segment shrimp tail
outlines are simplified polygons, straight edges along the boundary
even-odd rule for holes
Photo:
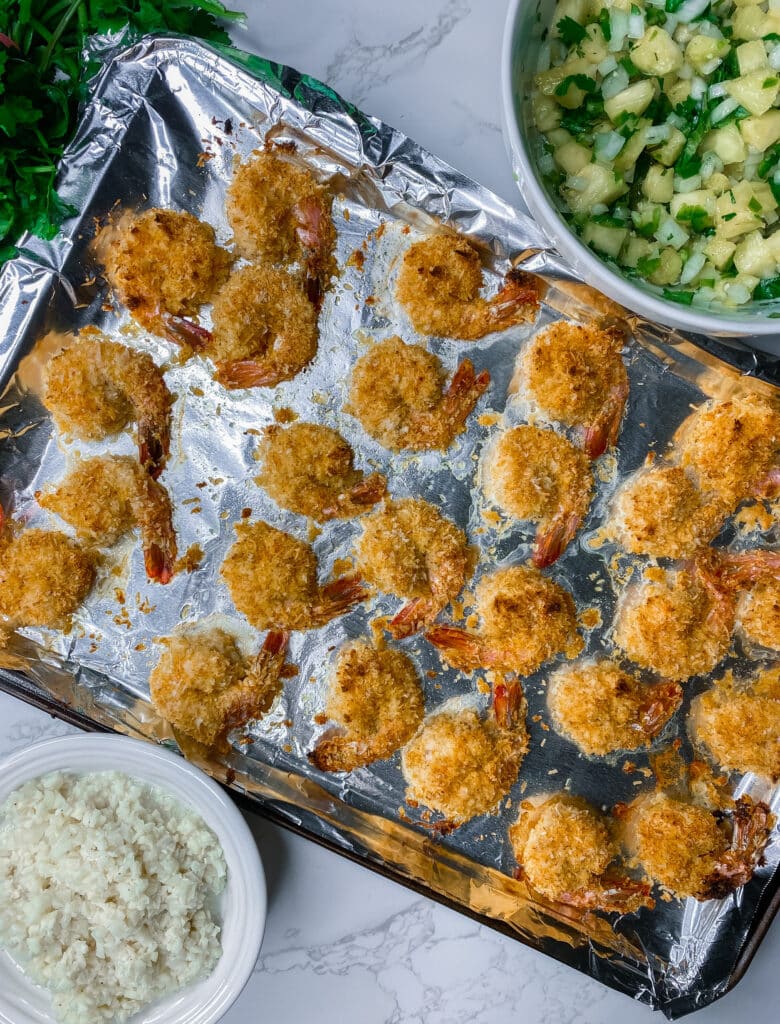
[[[161,425],[150,419],[145,418],[138,421],[138,446],[140,463],[146,470],[153,480],[157,480],[163,471],[170,449],[170,436],[167,423]]]
[[[585,431],[583,444],[586,454],[592,459],[596,459],[616,443],[629,392],[629,386],[626,380],[611,390],[598,417]]]
[[[581,515],[560,510],[544,531],[537,532],[532,558],[532,562],[535,567],[541,569],[554,563],[560,556],[577,533],[582,520]]]
[[[141,529],[145,565],[147,576],[150,580],[163,584],[169,583],[174,576],[177,553],[176,533],[173,526],[171,502],[167,490],[145,474],[139,471],[141,487],[137,496],[134,500],[136,518]]]
[[[267,634],[263,643],[247,676],[246,680],[268,694],[268,700],[263,710],[268,710],[279,688],[279,684],[286,657],[290,635],[288,631],[280,630],[270,630]]]
[[[317,745],[308,755],[309,760],[318,770],[326,772],[349,772],[366,760],[367,744],[351,739],[340,730],[334,728],[327,731],[321,738]]]
[[[316,310],[320,310],[323,302],[326,282],[325,277],[326,254],[323,228],[325,215],[322,204],[313,198],[308,197],[299,201],[293,209],[297,222],[296,233],[304,250],[305,276],[305,284],[307,297]]]
[[[433,619],[441,608],[440,602],[427,598],[417,598],[407,602],[388,624],[388,630],[395,639],[400,639],[408,637],[419,631],[422,626]]]
[[[726,554],[723,559],[721,578],[725,584],[739,588],[750,585],[764,579],[780,581],[780,551],[762,550]]]
[[[518,725],[524,710],[524,697],[522,687],[516,678],[508,681],[496,684],[493,691],[493,709],[496,721],[500,728],[510,731]]]
[[[489,303],[489,312],[492,330],[500,330],[526,319],[539,307],[539,282],[534,276],[513,267],[506,275],[504,284],[501,289]]]
[[[677,682],[663,681],[649,688],[646,699],[640,708],[638,721],[635,726],[645,737],[652,738],[657,734],[681,703],[683,694],[681,686]]]
[[[287,378],[284,368],[265,362],[247,359],[222,362],[217,364],[216,380],[228,389],[243,389],[253,387],[269,387],[274,386]]]
[[[428,641],[441,652],[446,661],[454,667],[467,671],[471,671],[484,665],[484,646],[479,637],[472,633],[457,627],[442,625],[426,630],[425,636]]]
[[[202,351],[209,347],[213,339],[212,332],[186,318],[163,311],[158,314],[158,319],[162,325],[164,336],[176,344],[187,346],[196,351]]]
[[[337,578],[331,581],[321,589],[319,602],[312,610],[312,619],[320,625],[323,625],[351,608],[368,597],[368,591],[363,587],[361,578],[356,575]]]
[[[441,407],[441,412],[444,420],[449,423],[458,425],[458,429],[453,430],[453,434],[459,432],[481,396],[490,384],[490,375],[487,370],[475,375],[473,364],[470,359],[464,359],[459,366],[443,396]]]
[[[323,509],[322,514],[325,518],[333,518],[344,514],[349,515],[353,514],[353,510],[361,511],[371,507],[384,498],[386,491],[386,478],[378,473],[372,473],[364,478],[350,490],[338,496],[334,504]]]
[[[558,901],[579,909],[588,910],[598,910],[608,913],[627,913],[636,911],[641,907],[653,908],[656,903],[651,895],[651,886],[648,882],[634,880],[627,876],[608,869],[596,885],[561,894]]]
[[[748,796],[742,796],[736,800],[733,812],[733,830],[731,847],[724,853],[712,872],[708,875],[703,884],[703,892],[709,898],[721,898],[750,881],[756,866],[761,865],[763,852],[775,819],[767,804],[761,801],[755,802]]]

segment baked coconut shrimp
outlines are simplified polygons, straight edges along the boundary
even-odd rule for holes
[[[275,424],[266,428],[259,451],[262,467],[261,472],[255,479],[281,507],[321,522],[333,519],[351,518],[365,512],[382,499],[386,492],[386,478],[377,472],[365,475],[354,467],[354,453],[350,445],[337,431],[325,426],[298,421],[285,429]]]
[[[310,170],[278,150],[266,150],[239,167],[228,190],[226,209],[239,253],[249,260],[259,259],[272,264],[300,263],[305,278],[306,294],[318,310],[330,280],[337,270],[333,254],[336,240],[336,234],[331,215],[332,196],[328,189],[316,181]]]
[[[124,216],[115,228],[107,233],[102,248],[108,280],[119,298],[138,322],[151,331],[168,333],[170,321],[196,314],[200,306],[211,300],[215,292],[226,280],[230,263],[230,255],[216,243],[213,228],[187,212],[153,208],[139,214]]]
[[[724,401],[710,401],[701,406],[681,427],[676,440],[679,462],[693,474],[701,491],[708,497],[713,497],[731,512],[744,500],[756,497],[776,497],[780,492],[780,408],[776,402],[757,394],[748,394]]]
[[[522,802],[519,816],[509,831],[509,839],[518,867],[518,877],[524,879],[532,889],[553,902],[562,903],[585,910],[597,910],[607,913],[631,913],[643,906],[653,907],[649,884],[632,880],[614,864],[620,851],[608,818],[584,800],[567,793],[559,793],[551,796],[543,795]]]
[[[419,730],[402,751],[402,770],[407,785],[406,800],[411,806],[422,805],[445,818],[435,825],[439,832],[457,827],[476,816],[495,811],[501,799],[506,796],[518,777],[519,770],[528,748],[528,736],[525,724],[526,704],[520,684],[516,680],[495,685],[490,712],[482,717],[474,706],[464,706],[458,697],[427,717]]]
[[[585,661],[562,667],[551,678],[548,685],[547,704],[555,728],[590,756],[604,756],[619,750],[634,750],[647,745],[655,738],[682,703],[682,688],[675,682],[645,684],[613,662],[605,659]]]
[[[418,333],[467,340],[477,340],[487,335],[535,319],[539,303],[538,288],[532,276],[513,269],[507,274],[502,289],[488,301],[479,294],[484,284],[482,266],[479,253],[466,238],[453,231],[442,231],[410,246],[403,257],[396,284],[396,296]]]
[[[774,651],[780,651],[780,579],[766,579],[753,586],[740,597],[737,608],[737,624],[743,636],[749,641]]]
[[[659,791],[641,796],[622,811],[622,840],[628,852],[652,880],[672,895],[681,898],[692,897],[701,901],[724,897],[749,881],[759,863],[774,823],[774,817],[764,802],[753,802],[749,796],[741,796],[728,813]]]
[[[165,584],[172,579],[177,552],[176,538],[172,521],[172,509],[168,492],[147,473],[133,458],[109,455],[78,462],[60,483],[38,495],[39,504],[59,516],[76,529],[78,536],[89,543],[110,547],[134,527],[140,527],[146,571],[149,579]]]
[[[237,539],[229,550],[221,568],[221,573],[236,607],[256,629],[308,630],[320,627],[366,598],[367,594],[355,576],[337,578],[320,587],[317,580],[317,558],[309,545],[261,521],[252,523],[242,522],[236,526]]]
[[[38,626],[55,628],[68,626],[72,615],[89,594],[95,579],[95,556],[62,532],[31,528],[15,536],[8,531],[2,532],[4,517],[0,509],[0,617],[9,627]]]
[[[363,532],[357,547],[358,569],[363,578],[379,590],[407,600],[406,604],[390,622],[388,629],[397,638],[411,635],[434,618],[462,589],[471,568],[471,554],[465,534],[433,506],[423,500],[412,498],[386,502],[384,506],[363,520]]]
[[[43,403],[51,413],[58,430],[82,440],[97,441],[120,432],[132,422],[137,423],[137,438],[140,462],[155,480],[164,467],[170,448],[170,411],[173,400],[160,369],[148,355],[108,340],[97,334],[82,334],[75,342],[51,359],[45,370]]]
[[[378,648],[364,640],[357,640],[344,646],[339,650],[333,671],[325,710],[328,717],[334,724],[327,730],[309,756],[316,767],[327,772],[346,772],[389,757],[415,734],[422,721],[424,713],[424,697],[417,671],[412,660],[400,651],[389,648]]]
[[[597,458],[616,443],[629,392],[629,380],[621,355],[625,332],[619,327],[601,327],[596,324],[580,325],[560,321],[550,325],[536,335],[521,357],[519,373],[522,388],[543,412],[552,419],[579,431],[585,452],[592,458]]]
[[[357,418],[368,434],[389,450],[446,450],[457,435],[465,431],[467,419],[491,380],[486,370],[476,375],[471,360],[463,359],[448,386],[440,360],[421,346],[407,344],[396,336],[375,344],[357,362],[352,372],[349,400],[345,410]]]
[[[690,730],[694,741],[703,747],[716,764],[729,771],[752,772],[776,781],[780,778],[780,670],[762,670],[754,679],[738,682],[728,676],[697,697],[691,705]]]
[[[149,679],[151,699],[158,712],[179,731],[211,748],[231,730],[260,717],[268,711],[282,686],[281,672],[284,665],[288,636],[282,631],[270,631],[255,658],[245,659],[232,635],[219,628],[206,629],[198,625],[183,628],[161,642],[165,648]]]
[[[478,633],[451,626],[436,626],[426,632],[426,638],[439,649],[446,661],[454,667],[466,671],[483,668],[528,675],[559,654],[573,659],[585,646],[577,628],[576,608],[569,592],[531,566],[517,565],[499,570],[481,580],[476,591],[476,606],[481,622]]]
[[[563,552],[577,532],[589,508],[593,489],[593,476],[587,456],[564,437],[554,431],[530,425],[520,425],[503,432],[488,450],[483,477],[485,491],[489,499],[510,516],[539,523],[532,558],[533,565],[540,568],[552,564]]]
[[[681,466],[659,465],[642,470],[627,481],[616,495],[608,528],[610,533],[625,550],[634,554],[678,559],[687,557],[710,542],[719,531],[727,511],[719,502],[706,499],[700,492],[687,472]]]

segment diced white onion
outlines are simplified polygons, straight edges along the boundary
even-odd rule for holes
[[[632,165],[628,170],[623,172],[623,178],[626,183],[630,184],[634,181],[636,165]]]
[[[700,175],[704,183],[712,174],[721,172],[724,166],[720,157],[713,151],[708,151],[703,155],[700,170]]]
[[[686,123],[684,119],[680,117],[676,114],[672,112],[668,116],[666,120],[668,124],[675,128],[680,129],[684,127]]]
[[[608,211],[608,205],[601,203],[595,203],[591,209],[591,214],[595,216],[609,212]]]
[[[711,22],[707,21],[702,21],[697,26],[698,34],[706,36],[715,39],[724,39],[723,35],[719,28]]]
[[[711,74],[719,67],[722,62],[721,58],[715,57],[701,65],[701,73],[706,76]]]
[[[701,306],[710,304],[715,299],[715,292],[713,288],[708,286],[698,288],[694,295],[693,304]]]
[[[610,33],[611,37],[608,46],[609,52],[616,53],[623,49],[624,42],[629,26],[629,16],[625,11],[613,9],[610,12]]]
[[[652,126],[646,129],[645,136],[645,141],[648,146],[656,145],[667,140],[671,133],[671,124],[661,124],[663,125]]]
[[[605,78],[602,84],[602,95],[605,100],[617,95],[619,93],[628,88],[630,81],[628,73],[621,65]]]
[[[723,100],[712,110],[711,117],[711,123],[716,124],[730,115],[739,105],[739,101],[730,97]]]
[[[780,10],[780,0],[769,0],[769,4],[768,6],[769,10]]]
[[[669,216],[664,216],[653,236],[660,242],[665,245],[670,245],[677,251],[688,241],[689,235],[682,226]]]
[[[619,153],[623,147],[626,141],[623,136],[614,131],[596,133],[594,137],[594,152],[597,159],[606,162],[613,160]]]
[[[643,37],[645,30],[645,21],[643,13],[630,13],[628,21],[628,29],[627,34],[629,38],[637,40]]]
[[[538,55],[536,68],[537,72],[542,72],[548,70],[551,64],[551,49],[549,41],[547,41],[540,46]]]
[[[729,300],[738,305],[741,305],[750,301],[751,293],[749,289],[744,285],[738,282],[726,283],[723,286],[728,296]]]
[[[555,169],[555,162],[552,153],[541,153],[539,157],[539,170],[544,174],[552,174]]]
[[[691,98],[698,101],[704,98],[707,88],[703,79],[698,76],[694,76],[691,81],[690,94]]]
[[[678,25],[678,19],[676,14],[667,14],[666,20],[664,24],[664,28],[670,35],[674,35],[676,29]]]
[[[588,181],[586,177],[574,175],[575,176],[569,176],[566,180],[566,185],[574,191],[582,191],[588,186]]]
[[[701,174],[697,174],[684,179],[677,176],[674,177],[674,190],[679,194],[686,194],[689,192],[697,190],[701,187],[702,182],[702,178]]]
[[[726,82],[719,82],[709,86],[708,92],[709,98],[714,99],[722,98],[727,95]]]
[[[695,252],[687,260],[682,270],[680,277],[680,283],[684,285],[689,283],[697,276],[704,266],[706,259],[703,253],[699,252]]]
[[[605,77],[618,67],[617,60],[613,55],[609,55],[597,65],[597,70],[602,77]]]
[[[705,11],[710,4],[710,0],[686,0],[677,11],[676,14],[678,22],[686,24],[691,22]]]
[[[774,70],[780,70],[780,44],[778,44],[773,47],[768,56],[769,63]]]
[[[749,152],[746,157],[743,166],[741,177],[746,180],[750,181],[755,180],[758,167],[762,161],[764,155],[762,150],[758,152]]]
[[[683,80],[691,80],[695,73],[693,67],[686,61],[679,70],[678,73],[678,77]]]

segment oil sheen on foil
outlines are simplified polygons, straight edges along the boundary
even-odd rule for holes
[[[615,312],[609,301],[575,280],[545,244],[535,224],[389,127],[365,116],[314,79],[233,51],[218,52],[185,39],[156,39],[119,54],[99,76],[77,137],[65,157],[59,193],[79,211],[51,244],[30,238],[0,279],[0,502],[28,525],[61,524],[37,508],[35,492],[64,473],[68,456],[134,451],[129,433],[109,443],[59,443],[40,399],[42,365],[66,336],[88,324],[155,357],[175,395],[172,454],[163,479],[174,499],[180,553],[197,544],[205,554],[197,571],[179,573],[167,587],[148,583],[136,541],[112,550],[70,634],[31,629],[13,640],[5,661],[63,704],[77,707],[96,723],[174,746],[177,740],[149,703],[147,677],[161,650],[154,639],[207,616],[237,633],[248,651],[260,641],[234,609],[218,570],[242,517],[262,518],[313,544],[323,577],[350,554],[360,528],[357,521],[332,521],[319,529],[278,507],[255,482],[259,434],[281,408],[340,430],[356,450],[358,467],[387,474],[392,497],[421,496],[443,509],[482,551],[474,583],[486,569],[527,559],[533,535],[525,527],[495,524],[479,491],[479,455],[499,429],[524,418],[523,401],[507,395],[517,356],[534,330],[556,319]],[[299,669],[268,717],[232,738],[231,752],[217,761],[182,739],[179,746],[206,770],[297,826],[425,890],[675,1018],[711,1001],[728,988],[740,947],[763,925],[760,911],[776,884],[780,847],[777,834],[751,884],[722,902],[668,902],[612,922],[539,902],[517,881],[505,831],[523,796],[568,788],[602,806],[631,799],[654,782],[643,771],[650,755],[680,736],[686,757],[685,711],[704,684],[687,684],[684,707],[647,752],[630,754],[638,770],[624,771],[625,757],[591,761],[546,726],[545,683],[555,663],[526,680],[531,748],[504,812],[475,819],[444,838],[408,820],[398,756],[344,776],[327,776],[314,770],[306,756],[318,738],[332,652],[346,639],[371,633],[370,620],[398,611],[398,600],[378,597],[321,629],[292,637],[290,659]],[[91,248],[96,223],[115,209],[157,205],[190,210],[213,225],[222,244],[231,237],[222,206],[235,161],[261,146],[265,137],[293,143],[319,176],[332,182],[341,276],[325,299],[318,356],[308,370],[276,388],[229,392],[214,382],[206,361],[177,362],[175,346],[138,328],[109,297]],[[491,384],[464,432],[446,453],[391,454],[372,441],[343,409],[351,367],[370,341],[398,333],[407,341],[420,340],[391,296],[398,254],[436,219],[452,224],[482,244],[495,290],[510,258],[541,276],[546,290],[539,321],[475,343],[425,339],[451,373],[464,356],[491,373]],[[709,352],[655,326],[635,320],[627,357],[632,391],[617,451],[598,463],[596,497],[583,529],[549,574],[567,586],[595,626],[584,632],[587,653],[607,651],[616,595],[606,566],[616,549],[599,541],[598,527],[617,484],[644,461],[650,444],[660,453],[693,405],[706,396],[723,397],[743,387],[739,371],[760,378],[768,391],[777,377],[777,363],[743,348],[708,342]],[[471,678],[446,667],[424,639],[401,641],[421,670],[428,712],[453,696],[488,703]],[[780,807],[780,794],[749,775],[737,787]],[[363,246],[364,264],[348,258]],[[717,673],[740,663],[731,657]]]

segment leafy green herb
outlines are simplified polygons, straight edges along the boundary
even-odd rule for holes
[[[759,301],[780,298],[780,276],[777,276],[769,278],[763,279],[756,287],[753,293],[753,299]]]
[[[736,217],[736,212],[732,212],[727,214],[723,215],[721,219],[725,222],[728,222]]]
[[[603,101],[599,96],[587,95],[582,106],[574,110],[565,110],[561,118],[560,127],[568,131],[573,135],[578,136],[588,132],[603,115]]]
[[[584,74],[573,74],[565,77],[558,85],[555,89],[555,96],[565,96],[570,87],[574,86],[587,94],[592,94],[596,92],[597,86],[595,80]]]
[[[635,222],[635,230],[638,235],[648,239],[652,237],[658,228],[660,221],[660,208],[656,207],[652,212],[651,216],[647,219],[641,219],[639,216]]]
[[[566,16],[557,23],[558,32],[563,43],[568,46],[574,46],[586,38],[587,33],[585,28],[569,16]]]
[[[87,66],[81,56],[87,37],[94,33],[120,30],[127,26],[135,37],[151,32],[172,31],[197,36],[211,41],[229,43],[229,37],[217,19],[237,19],[244,16],[228,10],[216,0],[20,0],[0,3],[0,263],[15,254],[14,242],[26,231],[48,239],[55,236],[63,219],[76,212],[61,201],[53,187],[59,158],[75,130],[78,103],[87,79],[99,68]]]
[[[611,40],[611,29],[610,14],[608,8],[602,8],[599,13],[598,18],[598,22],[605,40],[608,42]]]
[[[626,221],[612,214],[604,213],[602,214],[595,214],[590,217],[591,221],[596,224],[608,227],[619,228],[626,228]]]
[[[780,181],[773,178],[769,181],[769,185],[776,202],[780,205]]]
[[[765,179],[769,176],[770,172],[775,168],[780,158],[780,143],[775,143],[765,151],[764,156],[757,168],[757,172],[760,178]]]
[[[761,212],[762,206],[759,200],[754,196],[749,200],[748,206],[751,211],[757,214]]]
[[[665,11],[668,13],[675,13],[678,11],[685,1],[686,0],[666,0],[665,7]]]
[[[677,290],[663,289],[663,298],[685,305],[691,305],[694,297],[694,292],[686,290]]]
[[[675,164],[675,173],[683,179],[694,176],[699,172],[701,165],[701,158],[697,153],[700,143],[710,128],[711,116],[710,108],[705,107],[690,98],[675,107],[674,113],[686,122],[681,129],[687,138],[685,145]]]
[[[762,37],[763,41],[780,42],[780,34],[772,32]]]
[[[775,76],[767,78],[763,81],[762,88],[765,89],[775,87],[778,83],[778,78]]]
[[[645,16],[645,21],[647,26],[663,26],[666,22],[666,15],[664,11],[659,8],[650,6],[646,9]]]
[[[638,76],[640,73],[638,69],[630,58],[631,57],[626,56],[619,61],[619,64],[623,67],[630,77]]]
[[[646,257],[640,257],[637,261],[637,270],[643,277],[650,277],[659,267],[661,263],[661,259],[660,256],[652,257],[644,256]]]
[[[699,205],[683,205],[678,211],[675,218],[678,222],[690,224],[692,230],[696,232],[701,232],[705,229],[710,226],[711,220],[710,216],[706,209]]]

